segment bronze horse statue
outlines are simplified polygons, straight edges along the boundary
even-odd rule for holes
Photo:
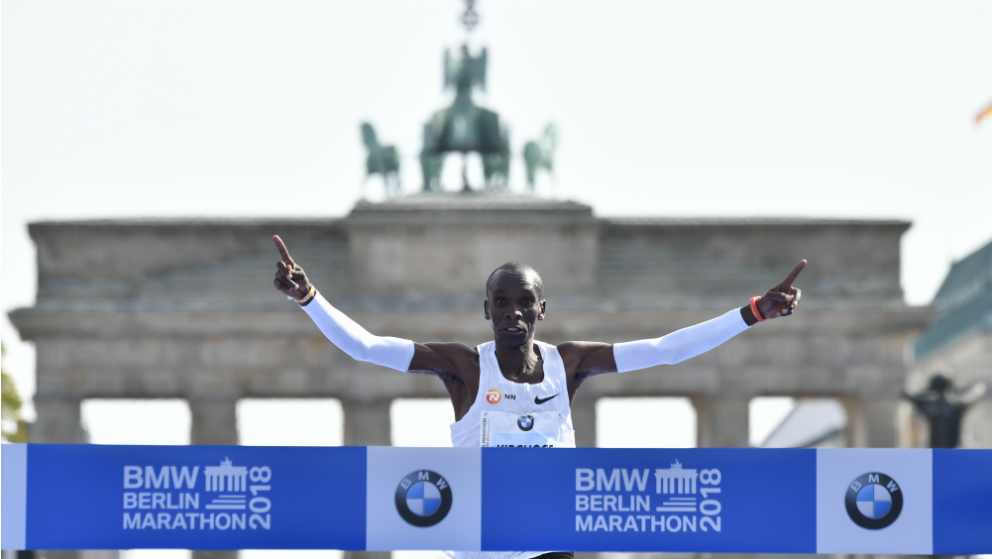
[[[384,189],[386,196],[393,197],[401,194],[401,185],[399,173],[400,165],[400,159],[396,146],[379,144],[374,128],[369,122],[361,123],[361,131],[364,143],[368,152],[366,160],[366,183],[369,176],[376,175],[381,175],[383,179]]]
[[[475,86],[485,90],[485,77],[487,53],[483,47],[480,56],[474,57],[469,53],[467,46],[462,46],[460,57],[453,56],[446,49],[444,66],[445,74],[445,88],[455,88],[455,99],[450,107],[435,112],[424,128],[424,145],[420,155],[424,181],[424,190],[440,190],[439,178],[444,156],[448,153],[457,152],[463,154],[463,190],[471,190],[468,184],[465,160],[466,153],[479,153],[483,161],[483,170],[488,188],[504,188],[508,180],[510,155],[508,133],[501,125],[497,113],[476,105],[471,97]]]
[[[550,123],[545,128],[543,135],[538,140],[525,143],[523,154],[527,172],[527,181],[530,192],[534,192],[536,175],[539,170],[544,169],[553,175],[554,154],[558,141],[558,134],[556,124]]]

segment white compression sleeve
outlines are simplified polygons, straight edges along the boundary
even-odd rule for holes
[[[414,352],[414,345],[412,341],[398,338],[375,336],[333,306],[318,292],[314,299],[308,304],[302,307],[328,339],[336,346],[354,359],[369,362],[404,372],[408,371]]]
[[[742,317],[739,309],[735,309],[720,316],[705,322],[678,330],[660,338],[614,344],[614,355],[619,373],[628,372],[664,364],[675,364],[708,351],[720,345],[748,328]]]

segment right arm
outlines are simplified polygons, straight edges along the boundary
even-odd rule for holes
[[[300,266],[293,261],[284,243],[277,235],[273,239],[281,255],[273,285],[281,292],[295,300],[333,344],[354,359],[369,362],[403,372],[416,372],[449,376],[459,376],[461,362],[472,357],[473,349],[461,344],[446,344],[442,343],[418,344],[406,339],[378,336],[371,333],[331,304],[315,289]]]
[[[356,360],[369,362],[403,372],[408,371],[415,352],[414,343],[409,340],[392,337],[375,336],[332,305],[318,292],[302,309],[306,312],[326,337],[336,346],[348,355]]]
[[[470,357],[474,350],[462,344],[446,343],[415,343],[406,339],[374,335],[332,305],[318,292],[312,301],[302,307],[328,339],[337,347],[356,360],[369,362],[403,372],[414,372],[430,374],[459,376],[458,372],[463,368],[458,366],[458,362]]]

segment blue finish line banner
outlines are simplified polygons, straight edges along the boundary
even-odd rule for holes
[[[808,553],[969,554],[992,553],[992,450],[850,449],[603,449],[314,447],[24,445],[2,445],[2,548],[7,549],[128,549],[132,548],[401,550],[406,549]]]

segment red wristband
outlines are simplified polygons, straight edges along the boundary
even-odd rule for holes
[[[762,322],[766,320],[761,314],[758,309],[756,303],[762,298],[759,296],[755,296],[750,299],[750,306],[751,310],[758,322]]]

